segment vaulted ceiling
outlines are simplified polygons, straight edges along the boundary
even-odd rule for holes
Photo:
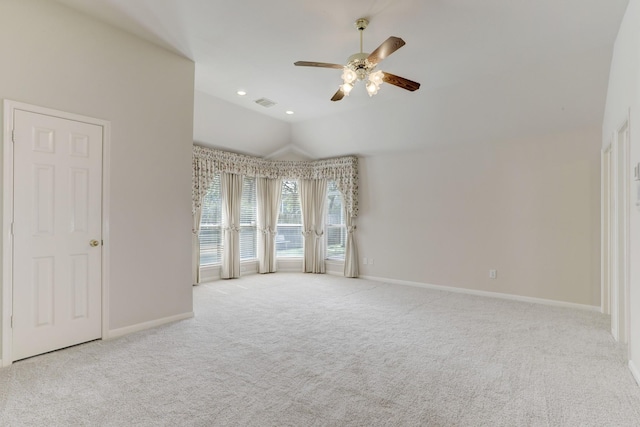
[[[200,136],[201,142],[264,155],[289,144],[318,158],[350,153],[363,154],[449,143],[460,143],[566,131],[582,127],[601,125],[613,44],[628,0],[326,0],[320,1],[294,0],[57,0],[69,6],[188,57],[196,63],[196,99],[209,99],[195,108],[207,109],[210,104],[242,109],[252,116],[262,115],[271,125],[288,128],[287,136],[274,141],[241,142],[209,141],[206,130]],[[339,69],[296,67],[292,64],[298,60],[344,64],[350,55],[359,51],[359,36],[353,22],[362,16],[371,21],[364,33],[364,52],[370,52],[391,35],[403,38],[407,44],[380,63],[379,69],[422,83],[420,89],[413,93],[385,83],[377,95],[369,99],[361,82],[349,96],[338,102],[329,101],[341,82]],[[264,97],[277,103],[268,109],[253,102]],[[196,111],[196,121],[208,116],[206,111]],[[240,88],[248,93],[242,97],[235,94]]]

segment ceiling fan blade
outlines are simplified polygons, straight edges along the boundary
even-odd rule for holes
[[[383,82],[391,84],[407,90],[412,91],[419,89],[420,83],[415,82],[402,77],[397,76],[383,71]]]
[[[343,69],[344,65],[335,64],[329,63],[316,62],[304,61],[298,61],[293,64],[296,66],[302,66],[319,67],[330,68],[339,69]]]
[[[400,48],[406,44],[402,39],[397,37],[391,36],[385,41],[368,56],[368,61],[374,64],[378,63],[387,57]]]
[[[337,92],[335,93],[331,99],[331,101],[338,101],[344,98],[345,95],[342,89],[343,88],[339,88]]]

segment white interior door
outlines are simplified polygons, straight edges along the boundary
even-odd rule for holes
[[[96,339],[101,337],[102,315],[101,253],[102,249],[102,155],[103,135],[101,126],[17,109],[14,116],[13,289],[13,316],[12,359],[16,360]]]

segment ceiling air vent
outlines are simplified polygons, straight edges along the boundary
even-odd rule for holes
[[[255,100],[256,103],[266,108],[272,107],[272,106],[276,105],[276,102],[273,101],[266,98],[262,98]]]

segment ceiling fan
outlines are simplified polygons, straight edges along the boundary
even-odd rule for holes
[[[415,82],[380,70],[374,71],[377,65],[384,59],[406,44],[401,38],[392,36],[385,41],[370,54],[363,52],[363,32],[370,22],[365,18],[361,18],[355,21],[355,25],[360,34],[360,53],[353,54],[347,60],[347,65],[329,63],[302,61],[298,61],[293,64],[297,66],[305,66],[331,68],[343,70],[342,78],[344,82],[330,100],[333,101],[338,101],[349,95],[355,84],[359,80],[366,81],[365,86],[370,97],[378,93],[380,85],[384,82],[391,84],[410,91],[414,91],[420,88],[420,83]]]

